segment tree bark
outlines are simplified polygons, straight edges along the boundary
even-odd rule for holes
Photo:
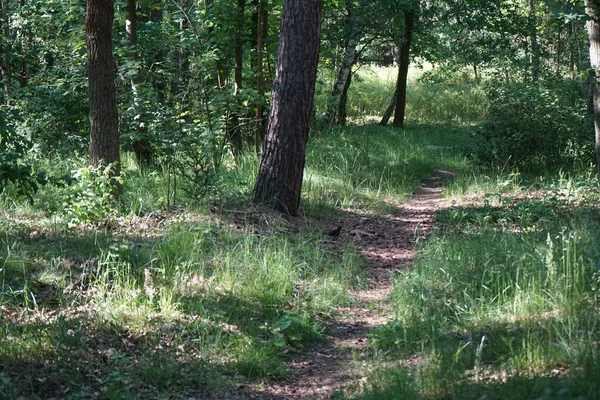
[[[345,112],[340,109],[345,106],[345,102],[343,105],[343,96],[349,85],[352,67],[356,59],[357,48],[360,38],[360,33],[357,28],[356,24],[356,20],[353,15],[352,2],[346,1],[346,8],[347,14],[346,25],[349,35],[346,42],[344,56],[335,83],[334,83],[328,108],[328,120],[330,125],[337,124],[345,124]],[[339,120],[340,115],[344,115],[344,121]]]
[[[265,135],[265,129],[262,100],[264,92],[263,85],[264,76],[263,73],[263,53],[265,29],[266,24],[265,5],[265,0],[259,0],[258,10],[257,35],[257,90],[258,98],[256,114],[255,146],[255,151],[257,155],[259,154],[263,144]]]
[[[8,102],[10,95],[10,53],[9,48],[10,26],[10,15],[9,0],[0,0],[0,35],[3,37],[0,37],[0,78],[3,82],[3,86],[5,99],[4,103]]]
[[[532,80],[537,81],[540,74],[540,68],[539,49],[537,33],[537,25],[535,9],[535,4],[534,0],[528,0],[528,6],[529,16],[533,24],[530,38],[531,42],[530,62],[531,66]]]
[[[409,10],[404,12],[405,22],[405,31],[404,36],[400,50],[400,59],[399,70],[396,89],[396,106],[394,116],[393,125],[400,127],[404,127],[406,105],[407,83],[408,73],[410,58],[410,49],[412,41],[412,35],[414,28],[414,24],[415,16],[413,11]]]
[[[112,28],[114,17],[114,9],[113,0],[87,0],[87,5],[85,25],[88,60],[88,66],[90,138],[89,151],[89,164],[97,168],[101,163],[114,165],[112,172],[116,177],[120,172],[119,138],[114,69],[112,51]],[[117,185],[119,195],[121,187]]]
[[[593,91],[594,113],[595,139],[596,164],[598,177],[600,178],[600,18],[600,0],[585,0],[586,12],[591,18],[587,23],[588,36],[590,44],[589,49],[591,67],[595,70],[594,78]]]
[[[243,40],[242,36],[244,24],[245,0],[237,0],[236,32],[235,37],[235,55],[234,78],[234,96],[238,97],[243,84]],[[238,112],[234,111],[231,115],[231,125],[228,131],[228,137],[232,147],[234,157],[242,151],[242,134]]]
[[[298,215],[308,133],[313,104],[320,44],[320,25],[322,0],[284,0],[277,62],[271,98],[271,102],[264,150],[254,192],[254,202],[265,204],[294,216]]]
[[[152,163],[153,155],[153,149],[151,144],[146,135],[146,131],[142,126],[143,112],[142,101],[140,98],[140,88],[143,83],[136,66],[136,69],[133,74],[130,83],[132,91],[132,101],[135,114],[134,119],[135,124],[136,136],[132,143],[132,147],[136,156],[136,159],[140,168],[144,168]],[[138,30],[137,4],[136,0],[127,0],[127,4],[126,9],[127,13],[126,20],[126,41],[128,48],[127,54],[133,65],[137,64],[138,58],[137,52]]]
[[[387,125],[394,112],[394,110],[396,105],[397,95],[395,91],[392,97],[392,98],[392,99],[381,120],[379,123],[379,125],[383,126]]]
[[[351,70],[347,78],[346,83],[340,97],[340,101],[338,110],[338,114],[337,118],[338,124],[343,126],[346,125],[347,119],[347,107],[348,93],[350,85],[352,81],[352,75]]]

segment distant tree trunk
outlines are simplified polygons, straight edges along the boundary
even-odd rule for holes
[[[339,118],[340,114],[345,116],[346,113],[340,109],[344,106],[342,98],[349,85],[352,67],[356,59],[357,49],[360,38],[360,32],[357,32],[356,20],[353,14],[352,1],[346,1],[346,12],[347,10],[346,27],[349,35],[346,41],[344,56],[335,83],[334,83],[328,107],[328,120],[331,125],[336,124],[345,124],[345,117],[343,123]]]
[[[223,61],[221,57],[215,57],[215,64],[216,78],[217,86],[220,91],[225,91],[225,78],[223,69]],[[207,14],[214,14],[214,0],[205,0],[205,10]],[[208,29],[209,36],[213,36],[217,41],[217,36],[214,36],[215,26],[211,24]]]
[[[88,60],[89,107],[90,133],[89,158],[90,165],[97,167],[102,163],[109,164],[114,163],[113,174],[120,175],[120,169],[118,118],[116,100],[115,79],[112,50],[112,28],[114,17],[114,0],[87,0],[87,6],[85,24]],[[120,195],[120,185],[117,191]]]
[[[379,123],[379,125],[383,126],[387,125],[394,112],[395,107],[397,98],[397,95],[395,91],[392,97],[392,98],[392,99],[381,120]]]
[[[535,4],[534,0],[528,0],[529,16],[533,24],[530,37],[531,43],[530,61],[533,81],[537,81],[540,74],[540,68],[539,49],[537,33],[537,23],[535,9]]]
[[[265,133],[264,109],[262,103],[264,93],[263,84],[264,77],[263,72],[263,52],[266,21],[265,6],[265,0],[259,0],[258,8],[257,35],[257,89],[258,99],[256,113],[255,147],[256,154],[260,153],[264,141]]]
[[[140,98],[140,89],[142,82],[137,65],[138,58],[137,53],[138,25],[137,8],[137,4],[136,0],[127,0],[127,4],[126,9],[127,13],[126,18],[126,41],[128,48],[128,57],[136,69],[133,74],[130,83],[132,91],[132,102],[133,102],[136,136],[132,143],[132,147],[134,151],[138,165],[142,168],[146,167],[152,163],[153,155],[153,151],[151,143],[146,137],[146,130],[142,127],[143,112],[142,101]]]
[[[595,78],[593,88],[594,116],[595,134],[595,143],[597,170],[598,177],[600,178],[600,18],[600,0],[585,0],[587,14],[591,17],[587,23],[587,27],[590,45],[589,49],[591,66],[595,72]]]
[[[234,78],[234,97],[238,97],[243,84],[243,40],[242,36],[244,24],[245,0],[237,0],[236,32],[235,37],[235,55]],[[232,146],[234,157],[242,150],[242,134],[238,112],[234,111],[231,115],[231,126],[229,127],[228,136],[230,142]]]
[[[254,192],[254,202],[266,204],[291,215],[298,215],[305,158],[306,147],[313,104],[320,45],[320,25],[322,0],[284,0],[277,62],[271,98],[271,102],[264,150]]]
[[[414,25],[415,16],[413,11],[409,10],[404,12],[405,20],[405,31],[404,36],[400,50],[400,62],[396,90],[396,103],[393,124],[399,127],[403,127],[404,125],[406,105],[407,83],[408,73],[410,58],[410,49],[412,41],[412,36]]]
[[[350,73],[347,78],[346,83],[340,97],[340,100],[337,120],[339,125],[346,125],[347,119],[347,107],[348,93],[350,85],[352,81],[352,73]]]
[[[10,95],[10,53],[9,48],[10,26],[10,15],[9,0],[0,0],[0,79],[2,79],[5,99],[7,103]]]

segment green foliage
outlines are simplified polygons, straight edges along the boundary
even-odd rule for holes
[[[122,179],[119,177],[114,177],[112,173],[113,166],[110,164],[106,166],[92,167],[86,167],[73,171],[73,177],[75,180],[75,184],[69,187],[65,188],[64,192],[65,197],[62,205],[65,218],[69,227],[74,227],[85,223],[96,224],[108,222],[117,215],[118,206],[118,202],[115,194],[117,189],[116,186],[122,184]]]
[[[551,84],[507,84],[495,83],[488,88],[489,108],[487,118],[474,133],[475,144],[475,157],[478,162],[500,165],[508,164],[520,167],[542,167],[555,166],[561,163],[577,161],[590,161],[592,154],[592,129],[590,120],[586,114],[586,99],[578,85],[567,81]]]
[[[17,194],[27,196],[30,200],[37,190],[40,184],[46,183],[46,179],[44,174],[34,174],[33,168],[27,155],[32,146],[30,141],[24,137],[16,133],[13,123],[10,119],[8,114],[4,108],[0,108],[0,193],[4,192],[7,186],[12,185],[15,189]]]
[[[462,70],[449,72],[443,69],[425,70],[422,75],[410,84],[407,93],[407,107],[406,111],[407,119],[418,123],[471,124],[479,122],[487,109],[486,105],[488,101],[482,84],[474,80],[469,71]]]

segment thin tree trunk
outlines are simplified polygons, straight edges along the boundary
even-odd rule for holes
[[[3,35],[0,39],[1,50],[0,59],[0,78],[2,79],[5,98],[5,102],[8,102],[10,95],[10,75],[9,54],[10,20],[10,13],[9,0],[0,0],[0,35]]]
[[[415,17],[414,12],[410,10],[411,11],[405,11],[405,32],[402,44],[400,47],[400,62],[396,90],[396,104],[393,123],[396,126],[403,127],[404,125],[406,105],[407,83],[408,73],[410,58],[410,49],[412,41],[412,35],[414,27],[414,23]]]
[[[284,0],[277,62],[271,100],[265,146],[254,192],[254,202],[266,204],[291,215],[298,215],[310,120],[312,112],[320,44],[320,27],[322,0]]]
[[[384,114],[380,122],[379,121],[379,125],[383,126],[387,125],[394,112],[394,110],[396,105],[397,95],[395,91],[394,93],[391,100],[389,105]]]
[[[114,17],[114,0],[87,0],[87,4],[85,25],[88,59],[89,106],[90,110],[89,116],[90,126],[89,164],[96,167],[103,163],[104,165],[113,164],[112,173],[116,176],[120,174],[119,138],[117,106],[116,101],[115,77],[113,65],[112,44],[112,28]],[[120,195],[121,187],[117,184],[116,194]]]
[[[352,73],[350,73],[347,78],[344,88],[340,97],[340,101],[338,111],[338,115],[337,119],[338,123],[343,126],[346,125],[347,119],[347,107],[348,93],[350,85],[352,81]]]
[[[342,63],[339,69],[335,83],[334,83],[328,108],[328,118],[329,124],[344,124],[345,120],[342,122],[339,118],[340,114],[345,116],[346,112],[340,109],[344,106],[342,98],[345,90],[349,87],[349,83],[352,67],[356,59],[357,48],[360,38],[360,33],[357,31],[356,20],[353,15],[352,2],[346,2],[346,7],[347,13],[346,24],[349,34],[346,44]]]
[[[243,40],[242,36],[244,24],[245,0],[237,0],[237,9],[235,45],[234,87],[234,96],[237,98],[243,85]],[[232,147],[234,157],[242,151],[242,133],[240,125],[240,120],[237,111],[234,111],[231,115],[231,125],[228,131],[228,137]]]
[[[585,0],[587,14],[591,17],[587,23],[587,27],[590,45],[589,49],[591,66],[595,72],[595,76],[593,88],[594,110],[595,140],[596,162],[598,176],[600,179],[600,69],[600,19],[600,2],[597,0]]]
[[[132,147],[136,156],[136,159],[140,168],[144,168],[152,163],[153,155],[152,145],[146,136],[146,130],[142,127],[143,112],[142,99],[140,99],[140,88],[143,82],[140,76],[137,65],[138,57],[137,52],[138,30],[137,4],[136,0],[127,0],[127,4],[126,9],[127,13],[126,20],[126,41],[128,48],[127,54],[132,64],[136,66],[130,82],[132,93],[132,99],[133,104],[136,136],[132,143]]]
[[[534,0],[528,0],[529,16],[533,24],[530,38],[531,42],[530,62],[531,64],[532,77],[534,81],[538,80],[540,73],[540,68],[539,49],[537,33],[537,20],[535,10],[535,4]]]
[[[264,140],[265,134],[264,113],[262,101],[264,93],[263,84],[264,75],[263,74],[263,58],[264,36],[264,28],[266,24],[265,17],[265,0],[259,0],[258,13],[257,42],[257,89],[258,99],[256,113],[255,147],[256,154],[260,153]]]

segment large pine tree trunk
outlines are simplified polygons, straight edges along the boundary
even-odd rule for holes
[[[256,185],[254,191],[254,201],[265,204],[292,215],[298,215],[305,158],[305,154],[313,103],[320,44],[320,24],[322,0],[284,0],[277,62],[271,98],[271,102],[264,150]]]
[[[591,65],[595,72],[595,79],[593,87],[594,118],[595,132],[595,143],[597,170],[598,175],[600,178],[600,0],[585,0],[586,10],[591,19],[587,22],[587,27],[590,45],[589,49]]]
[[[89,151],[89,161],[92,166],[99,166],[102,162],[106,165],[114,162],[113,174],[118,175],[120,171],[118,117],[117,112],[114,68],[112,54],[112,28],[114,16],[113,0],[87,0],[87,7],[85,25],[88,54],[88,65],[90,138]]]
[[[408,73],[410,58],[410,49],[412,41],[412,36],[414,25],[415,16],[413,11],[405,11],[405,32],[400,51],[400,58],[399,71],[396,89],[396,101],[393,125],[403,127],[404,125],[406,105],[407,83]]]

